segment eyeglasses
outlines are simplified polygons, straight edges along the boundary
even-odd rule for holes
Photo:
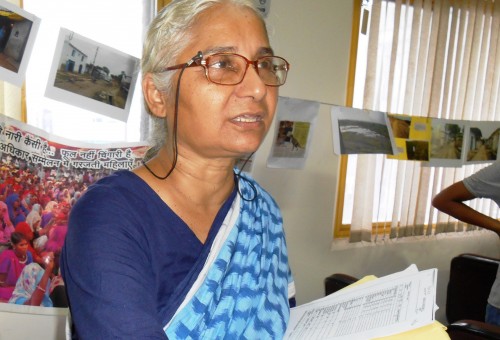
[[[283,58],[276,56],[267,56],[261,57],[253,61],[249,60],[242,55],[231,53],[217,53],[208,56],[204,59],[200,58],[194,58],[191,63],[177,65],[165,68],[164,71],[168,71],[190,67],[202,66],[205,70],[205,74],[208,80],[213,83],[223,85],[236,85],[242,82],[244,78],[249,66],[253,65],[257,73],[265,85],[276,87],[283,85],[285,83],[290,64]]]

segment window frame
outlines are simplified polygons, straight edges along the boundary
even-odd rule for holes
[[[349,61],[347,83],[346,98],[345,103],[347,107],[352,107],[353,103],[357,55],[358,47],[359,35],[361,20],[360,21],[362,2],[354,0],[353,3],[353,13],[350,54]],[[334,229],[333,236],[335,239],[340,238],[348,238],[350,234],[350,224],[342,224],[345,197],[346,179],[347,174],[348,156],[346,155],[339,155],[339,163],[337,195],[334,217]]]

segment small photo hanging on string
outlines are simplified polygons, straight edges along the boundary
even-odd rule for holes
[[[319,103],[315,102],[289,98],[281,97],[280,96],[277,109],[277,117],[275,131],[271,153],[268,159],[267,166],[273,168],[290,168],[301,169],[304,167],[310,147],[310,143],[314,126],[319,108]]]
[[[59,34],[45,93],[46,97],[104,115],[124,122],[128,120],[134,89],[138,76],[139,59],[135,57],[93,40],[67,29],[61,28]]]
[[[337,106],[333,106],[331,110],[332,127],[333,145],[335,154],[384,154],[393,155],[396,148],[393,135],[387,114],[383,112]]]
[[[465,142],[468,138],[468,132],[466,129],[467,121],[432,118],[432,123],[430,159],[429,165],[434,166],[459,167],[463,165],[465,157]]]
[[[25,75],[39,28],[41,19],[7,1],[0,0],[0,79],[8,82],[16,86],[21,87],[25,79]]]
[[[468,131],[468,138],[465,144],[467,148],[466,151],[466,164],[481,163],[487,163],[498,159],[498,150],[500,143],[500,122],[494,121],[470,121],[467,127]]]

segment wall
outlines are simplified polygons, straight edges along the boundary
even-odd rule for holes
[[[287,84],[280,89],[281,96],[311,100],[322,103],[307,162],[304,170],[273,169],[265,167],[270,150],[273,134],[269,133],[256,156],[252,174],[276,199],[282,210],[283,214],[291,264],[297,287],[297,300],[299,304],[324,296],[323,279],[334,272],[342,272],[360,277],[370,274],[380,276],[404,269],[414,262],[419,269],[438,268],[438,306],[437,319],[444,323],[446,285],[449,274],[449,263],[452,257],[462,252],[471,252],[492,256],[500,257],[500,240],[491,233],[481,233],[467,238],[451,236],[425,241],[399,241],[390,244],[339,249],[332,245],[334,210],[336,199],[339,159],[333,152],[330,113],[330,104],[345,105],[353,6],[353,0],[318,0],[310,1],[288,0],[272,0],[268,22],[270,26],[271,43],[277,54],[286,58],[292,64]]]
[[[61,308],[34,306],[29,306],[5,303],[0,303],[0,328],[1,330],[0,339],[32,339],[63,340],[71,338],[67,334],[70,330],[68,312],[68,308]]]

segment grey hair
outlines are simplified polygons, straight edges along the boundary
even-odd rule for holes
[[[142,78],[151,73],[154,84],[159,90],[166,93],[170,98],[174,99],[174,91],[173,78],[176,72],[160,72],[168,66],[173,66],[179,55],[193,38],[190,33],[197,17],[206,10],[218,4],[232,4],[249,8],[255,12],[263,21],[262,14],[255,5],[254,0],[172,0],[171,3],[162,9],[150,24],[143,47],[141,64]],[[150,115],[152,118],[152,122],[150,138],[150,143],[152,148],[145,158],[153,156],[161,147],[166,139],[167,128],[165,119]],[[146,110],[150,113],[149,108],[145,105]]]

